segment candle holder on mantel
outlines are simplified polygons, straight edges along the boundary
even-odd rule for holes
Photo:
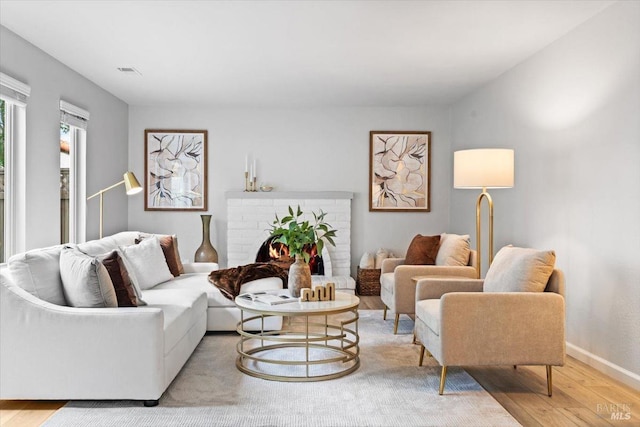
[[[257,177],[249,178],[249,173],[245,171],[245,192],[257,192]]]

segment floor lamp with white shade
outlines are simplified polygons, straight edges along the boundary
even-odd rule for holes
[[[514,184],[514,150],[508,149],[485,148],[464,150],[454,152],[454,188],[461,189],[482,189],[482,193],[478,197],[476,205],[476,242],[478,258],[478,278],[481,274],[481,204],[483,197],[487,199],[489,211],[489,225],[488,260],[490,266],[493,259],[493,201],[486,189],[512,188]]]
[[[125,185],[127,195],[131,195],[136,194],[142,191],[142,188],[139,183],[133,172],[128,171],[123,174],[123,180],[119,182],[101,190],[94,194],[88,197],[87,200],[91,199],[98,196],[100,197],[100,204],[99,211],[100,209],[99,226],[99,237],[102,238],[103,236],[103,194],[106,192],[123,184]]]

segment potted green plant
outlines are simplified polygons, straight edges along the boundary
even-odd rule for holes
[[[289,270],[288,286],[292,296],[299,297],[301,288],[311,288],[311,278],[310,269],[308,264],[310,257],[309,253],[305,250],[315,244],[317,249],[317,253],[321,255],[325,242],[335,246],[334,238],[337,232],[325,221],[326,213],[321,210],[319,214],[312,212],[314,221],[302,220],[303,213],[299,205],[295,212],[289,205],[287,215],[280,219],[277,214],[272,225],[271,236],[275,237],[274,242],[280,242],[288,247],[290,256],[296,257]]]

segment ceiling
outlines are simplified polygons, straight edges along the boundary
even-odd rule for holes
[[[258,106],[404,106],[450,104],[513,67],[601,11],[614,2],[597,0],[545,1],[504,0],[492,1],[256,1],[27,1],[1,0],[0,5],[0,23],[82,75],[129,104],[158,106],[175,105],[235,107]],[[117,67],[135,67],[141,74],[119,72]]]

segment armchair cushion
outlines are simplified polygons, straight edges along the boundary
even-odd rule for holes
[[[467,266],[469,263],[470,251],[470,239],[469,235],[460,235],[443,233],[440,237],[440,244],[435,261],[435,265],[450,266]]]
[[[417,318],[421,319],[434,334],[440,336],[440,299],[431,299],[425,300],[417,301],[415,309]]]
[[[555,252],[551,250],[543,251],[527,248],[521,248],[509,246],[504,246],[496,255],[487,273],[484,283],[484,292],[543,292],[553,271],[555,262]]]
[[[432,236],[423,236],[418,233],[413,239],[409,246],[405,259],[405,263],[409,265],[435,265],[437,255],[440,241],[440,235]]]

